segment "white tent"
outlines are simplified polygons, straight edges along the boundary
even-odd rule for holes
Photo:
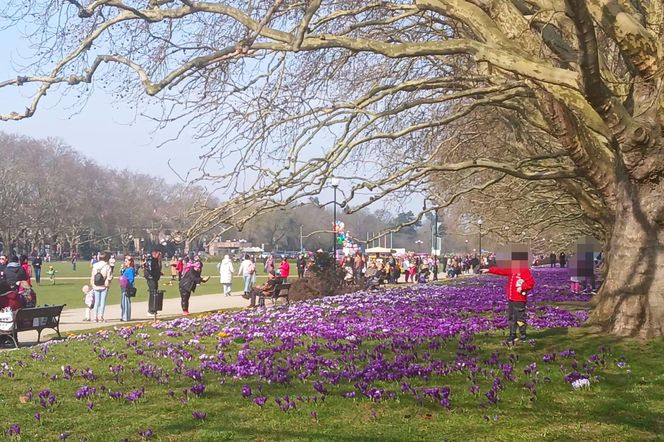
[[[392,253],[395,251],[393,249],[382,247],[375,247],[371,248],[367,248],[365,251],[366,254],[377,254],[375,253],[383,254],[387,254]]]
[[[243,253],[263,253],[263,249],[259,247],[245,247],[247,248],[242,248],[241,251]]]

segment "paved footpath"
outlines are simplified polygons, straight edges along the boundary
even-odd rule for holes
[[[110,326],[122,326],[133,323],[153,320],[154,316],[147,314],[148,305],[147,301],[132,302],[132,320],[128,323],[120,321],[121,311],[119,304],[107,305],[104,314],[106,322],[100,323],[83,321],[86,308],[63,310],[60,321],[60,334],[65,337],[68,333]],[[242,292],[236,292],[227,297],[222,294],[196,295],[190,298],[189,312],[193,314],[216,310],[240,308],[248,307],[249,301],[241,297]],[[157,319],[174,318],[182,315],[182,311],[179,297],[163,299],[163,310],[158,313]],[[22,345],[34,345],[37,340],[37,331],[32,331],[19,332],[19,341]],[[42,342],[58,335],[50,329],[45,329],[42,333]]]

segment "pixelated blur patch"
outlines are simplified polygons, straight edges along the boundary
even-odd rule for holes
[[[511,255],[511,259],[513,260],[528,261],[528,252],[526,251],[513,251]]]

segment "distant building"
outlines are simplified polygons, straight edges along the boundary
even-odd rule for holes
[[[209,255],[215,256],[219,256],[230,255],[230,256],[237,255],[243,252],[244,249],[251,248],[252,246],[251,242],[247,242],[246,240],[213,240],[208,243],[208,251]]]

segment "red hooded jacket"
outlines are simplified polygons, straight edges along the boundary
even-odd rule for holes
[[[527,301],[527,292],[534,288],[534,280],[528,268],[504,268],[493,267],[489,268],[489,273],[490,273],[509,277],[506,289],[506,293],[508,301],[525,302]],[[520,280],[522,281],[520,284],[521,290],[519,293],[518,289]]]
[[[285,260],[281,262],[280,269],[280,276],[283,278],[288,278],[289,276],[290,267],[289,263]]]

